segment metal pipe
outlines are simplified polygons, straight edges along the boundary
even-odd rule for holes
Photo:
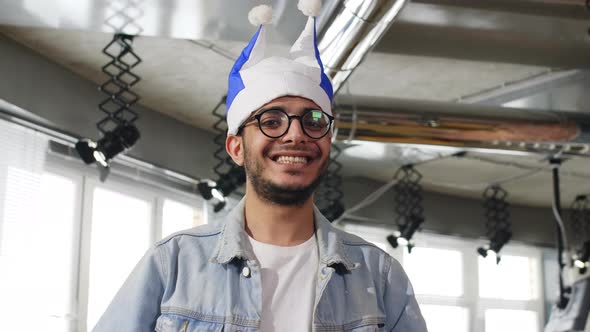
[[[335,107],[338,116],[336,122],[336,139],[341,141],[360,140],[383,142],[440,145],[467,148],[484,148],[555,154],[559,152],[572,155],[581,155],[590,156],[590,115],[578,113],[513,109],[491,106],[370,98],[356,99],[357,105],[349,103],[339,104]]]
[[[325,27],[324,31],[320,31],[318,47],[322,58],[326,74],[331,80],[335,93],[337,91],[373,48],[392,24],[394,19],[400,12],[408,1],[404,0],[354,0],[334,1],[328,5],[327,18],[322,17],[320,26]]]
[[[484,10],[525,14],[552,17],[560,17],[572,19],[584,20],[590,18],[590,13],[586,9],[586,0],[499,0],[489,1],[467,0],[414,0],[412,2],[436,5],[447,6],[452,6]]]

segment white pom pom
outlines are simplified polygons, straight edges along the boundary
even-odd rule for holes
[[[321,8],[321,0],[299,0],[298,4],[298,8],[304,15],[309,16],[317,16],[320,14]]]
[[[267,5],[260,5],[251,9],[248,15],[248,20],[252,25],[257,26],[272,23],[272,8]]]

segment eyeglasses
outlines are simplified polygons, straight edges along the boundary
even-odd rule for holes
[[[247,119],[238,129],[238,134],[250,121],[257,120],[259,128],[264,135],[270,138],[279,138],[287,133],[291,124],[291,120],[295,118],[299,120],[303,132],[309,137],[313,139],[319,139],[325,136],[330,130],[334,117],[320,110],[310,109],[306,110],[302,115],[288,115],[283,109],[267,109]]]

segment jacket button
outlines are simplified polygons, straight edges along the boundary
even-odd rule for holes
[[[249,278],[251,276],[251,272],[250,268],[246,266],[242,270],[242,275],[247,278]]]

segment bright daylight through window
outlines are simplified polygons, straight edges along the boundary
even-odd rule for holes
[[[130,272],[148,248],[150,241],[152,207],[150,203],[140,199],[98,187],[94,192],[94,198],[92,212],[92,232],[90,256],[89,288],[87,321],[89,330],[92,328]]]
[[[394,256],[401,262],[411,281],[423,314],[430,332],[495,332],[500,331],[539,332],[543,324],[543,298],[540,285],[542,280],[540,268],[541,260],[540,250],[527,246],[512,244],[506,247],[500,264],[496,264],[495,258],[485,259],[476,254],[476,248],[480,245],[480,241],[430,234],[417,234],[415,246],[409,254],[406,248],[392,248],[384,238],[390,231],[381,228],[356,225],[345,225],[345,229],[366,239]]]
[[[77,258],[74,243],[76,227],[74,217],[76,201],[76,186],[71,180],[57,175],[48,173],[38,174],[15,168],[9,168],[7,174],[3,219],[0,243],[0,318],[3,331],[17,331],[23,329],[23,322],[26,322],[26,329],[41,331],[69,331],[71,321],[75,318],[73,304],[71,300],[73,290],[71,285],[75,283],[72,263]]]

